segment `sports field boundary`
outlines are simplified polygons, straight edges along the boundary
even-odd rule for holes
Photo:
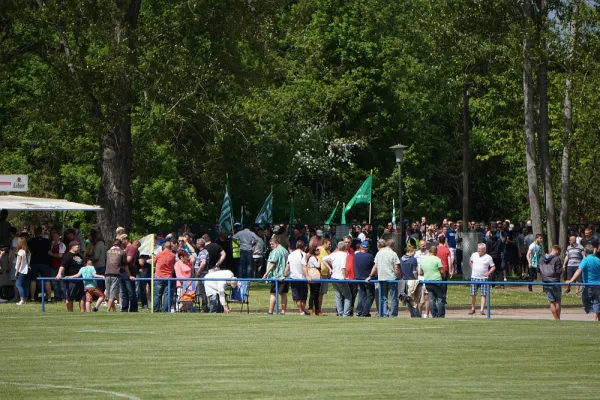
[[[168,293],[171,293],[172,282],[185,281],[221,281],[244,282],[269,282],[274,283],[276,294],[280,284],[293,282],[316,283],[368,283],[377,284],[381,282],[390,283],[398,283],[402,280],[348,280],[324,279],[315,279],[310,281],[305,279],[249,278],[239,278],[234,277],[226,279],[218,278],[136,278],[137,281],[147,282],[164,281],[168,281]],[[508,281],[488,281],[486,282],[476,282],[479,285],[485,285],[489,288],[495,286],[558,286],[599,287],[600,284],[594,283],[573,283],[569,285],[563,282],[530,282]],[[470,281],[428,281],[424,280],[419,283],[426,285],[470,285],[475,282]],[[492,316],[491,311],[492,306],[491,303],[492,291],[488,290],[488,295],[486,298],[486,315],[489,320]],[[41,311],[45,313],[45,285],[41,284],[41,294],[42,298],[41,307]],[[82,281],[91,279],[77,278],[62,278],[61,281]],[[276,296],[275,313],[280,314],[279,300],[279,296]],[[41,282],[50,281],[55,281],[56,278],[41,277],[37,280]],[[378,305],[382,302],[382,292],[378,290]],[[171,296],[168,296],[168,309],[171,309]],[[152,296],[152,304],[154,301],[154,296]],[[95,280],[101,280],[101,278],[95,278]],[[518,308],[508,306],[507,308]]]

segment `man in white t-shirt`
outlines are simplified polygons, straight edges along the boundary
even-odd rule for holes
[[[288,276],[289,272],[289,278],[294,279],[299,279],[303,280],[307,278],[308,275],[305,248],[305,243],[301,240],[296,241],[296,249],[289,254],[285,271],[283,276]],[[308,315],[305,310],[308,293],[308,286],[307,282],[301,281],[302,282],[292,281],[291,284],[293,301],[295,301],[301,316],[302,315]]]
[[[350,315],[352,294],[349,286],[347,282],[343,282],[346,280],[346,259],[347,261],[346,244],[342,241],[338,242],[337,251],[336,251],[323,258],[323,262],[327,265],[332,272],[331,279],[338,280],[341,281],[333,284],[335,292],[335,296],[337,315],[340,316],[347,317]]]
[[[481,296],[481,302],[480,313],[485,316],[484,308],[489,291],[489,285],[485,284],[487,281],[489,276],[494,274],[495,267],[492,257],[488,254],[486,254],[486,244],[480,243],[478,246],[477,252],[472,254],[470,258],[471,274],[471,281],[474,282],[470,285],[471,305],[471,311],[468,313],[471,315],[475,314],[475,303],[478,289],[480,288]]]
[[[429,314],[429,307],[428,294],[424,284],[420,286],[422,287],[418,289],[421,290],[420,302],[417,307],[419,311],[423,318],[427,318]],[[424,280],[424,278],[420,271],[420,266],[422,259],[430,254],[427,248],[427,240],[419,240],[419,250],[416,251],[414,256],[417,260],[418,266],[418,274],[419,280]],[[425,307],[425,312],[423,315],[423,307]]]
[[[232,282],[231,280],[234,276],[233,272],[228,270],[218,270],[209,273],[204,277],[207,279],[215,279],[222,278],[222,280],[208,280],[204,281],[204,285],[207,296],[209,300],[210,309],[210,313],[222,312],[221,309],[226,313],[230,313],[230,309],[227,306],[225,299],[225,288],[229,285],[237,285],[237,282]]]

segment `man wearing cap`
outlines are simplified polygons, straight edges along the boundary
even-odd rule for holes
[[[240,252],[240,260],[239,262],[237,276],[241,278],[254,278],[253,269],[253,248],[254,244],[262,240],[253,232],[247,228],[240,230],[242,224],[236,223],[233,229],[237,231],[232,237],[234,241],[238,241]]]
[[[121,275],[121,298],[122,296],[121,312],[138,312],[138,304],[135,286],[136,269],[135,264],[139,256],[138,246],[139,248],[139,241],[137,241],[137,246],[130,242],[128,235],[125,234],[121,236],[122,247],[125,251],[127,262],[127,266]]]
[[[315,235],[312,236],[309,241],[309,248],[318,248],[322,246],[323,244],[323,231],[319,229],[315,230]]]
[[[361,242],[359,252],[355,253],[354,267],[355,273],[355,278],[358,280],[364,280],[368,278],[374,265],[374,256],[368,252],[369,248],[369,242],[365,240]],[[364,283],[362,282],[357,284],[358,290],[357,310],[356,315],[362,317],[371,317],[370,311],[374,300],[375,290],[373,283]]]
[[[69,276],[77,274],[84,265],[83,259],[80,253],[80,245],[79,241],[75,240],[69,243],[69,252],[66,253],[62,259],[56,279],[57,280],[61,280],[64,275]],[[73,301],[79,301],[81,313],[85,311],[85,305],[83,300],[84,290],[83,281],[79,280],[77,281],[68,281],[66,284],[66,307],[68,312],[73,312]]]

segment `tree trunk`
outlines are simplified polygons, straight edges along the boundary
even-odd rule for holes
[[[542,232],[542,222],[539,198],[538,183],[536,167],[535,119],[534,119],[533,96],[533,82],[530,49],[529,29],[531,20],[531,4],[525,0],[523,8],[524,13],[523,26],[523,55],[524,59],[523,76],[524,109],[525,127],[524,131],[525,141],[525,147],[526,163],[528,186],[528,193],[533,230],[536,234]]]
[[[563,151],[561,169],[561,202],[559,232],[559,244],[564,253],[567,247],[568,239],[569,206],[570,194],[570,158],[571,140],[573,129],[573,109],[571,97],[572,88],[573,66],[573,60],[575,45],[577,38],[577,33],[578,1],[573,1],[570,25],[570,34],[568,46],[567,65],[568,70],[565,84],[564,115]]]
[[[546,45],[546,38],[548,31],[548,17],[547,0],[538,0],[539,16],[538,22],[539,42],[540,59],[538,67],[537,84],[539,103],[538,116],[539,114],[538,133],[539,147],[541,166],[541,172],[544,189],[547,233],[547,248],[549,249],[557,243],[556,238],[556,221],[553,190],[552,185],[552,177],[551,164],[549,150],[549,125],[547,84],[548,76],[548,51]]]
[[[131,73],[135,68],[136,61],[134,32],[137,24],[141,0],[116,0],[117,9],[121,11],[120,18],[114,21],[113,45],[117,52],[116,57],[123,57],[126,62],[121,63],[117,75],[111,81],[114,96],[110,109],[106,114],[107,131],[100,136],[100,148],[102,157],[101,166],[101,181],[98,201],[103,210],[99,214],[99,225],[105,239],[110,240],[114,235],[116,227],[122,226],[129,230],[131,226],[132,203],[131,184],[133,153],[131,133],[131,115],[134,98],[132,88]]]
[[[463,101],[463,194],[463,231],[468,233],[469,209],[469,155],[470,133],[469,97],[469,89],[470,83],[466,80],[465,83]]]

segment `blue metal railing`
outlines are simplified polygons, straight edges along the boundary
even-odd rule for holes
[[[369,280],[371,281],[359,280],[313,279],[310,281],[306,279],[293,279],[287,278],[283,279],[271,278],[239,278],[233,277],[224,279],[222,278],[136,278],[136,281],[148,282],[155,281],[168,281],[168,309],[171,310],[171,282],[176,281],[222,281],[271,282],[275,282],[275,313],[279,315],[279,284],[284,283],[296,282],[333,283],[369,283],[374,284],[382,282],[391,283],[397,283],[401,280]],[[589,287],[600,286],[598,283],[573,283],[569,285],[563,282],[548,283],[544,282],[493,281],[478,282],[470,281],[420,281],[421,284],[452,285],[468,285],[475,284],[488,286],[488,295],[486,298],[486,309],[487,319],[491,318],[491,293],[490,286],[572,286]],[[41,282],[42,312],[45,312],[45,286],[42,282],[49,281],[55,281],[57,278],[40,277],[36,279]],[[80,278],[62,278],[61,281],[79,281],[88,280],[102,281],[102,278],[92,278],[88,279]],[[378,299],[379,309],[382,309],[382,294],[380,289],[378,292]],[[151,302],[154,303],[154,297]]]

